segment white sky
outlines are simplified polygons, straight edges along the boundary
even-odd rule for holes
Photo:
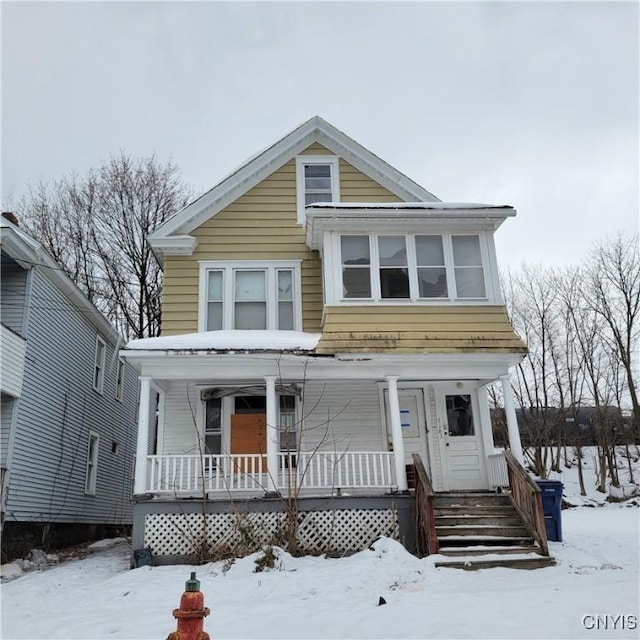
[[[138,156],[155,152],[161,161],[172,159],[198,194],[211,187],[236,166],[313,115],[320,115],[443,200],[511,204],[519,210],[518,218],[506,222],[496,236],[499,259],[503,267],[526,262],[559,263],[578,260],[598,238],[620,231],[631,233],[638,229],[639,196],[639,4],[635,2],[421,2],[402,3],[76,2],[66,3],[2,2],[2,205],[6,208],[39,179],[56,179],[74,170],[82,174],[121,149]]]

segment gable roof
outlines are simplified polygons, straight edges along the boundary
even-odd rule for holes
[[[438,198],[320,117],[315,116],[293,130],[271,146],[249,160],[225,178],[217,185],[192,202],[165,222],[147,237],[152,248],[162,249],[163,239],[181,237],[183,242],[187,244],[185,236],[223,209],[316,141],[334,153],[405,201],[439,202]]]
[[[0,217],[0,248],[24,269],[39,268],[43,274],[60,289],[67,298],[70,305],[101,333],[104,338],[117,345],[122,342],[122,338],[109,321],[84,294],[47,251],[42,244],[20,228],[3,217]]]

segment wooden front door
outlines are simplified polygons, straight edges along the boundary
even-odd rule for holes
[[[267,472],[266,443],[266,415],[251,413],[231,414],[230,454],[263,454],[260,458],[236,460],[234,471],[254,475]]]

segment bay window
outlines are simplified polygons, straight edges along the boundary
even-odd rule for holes
[[[487,300],[487,293],[485,267],[481,237],[476,234],[384,234],[340,235],[339,242],[341,273],[341,300],[388,300],[425,301],[441,299],[458,300]]]
[[[199,331],[226,330],[301,330],[300,292],[300,261],[261,262],[257,261],[203,261],[200,266]]]

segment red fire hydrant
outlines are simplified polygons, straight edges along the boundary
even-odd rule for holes
[[[173,615],[177,620],[177,631],[170,633],[166,640],[210,640],[210,635],[203,630],[204,617],[210,614],[210,609],[204,606],[204,597],[200,589],[200,583],[196,578],[196,573],[192,571],[191,578],[185,583],[185,592],[181,595],[180,608],[173,610]]]

